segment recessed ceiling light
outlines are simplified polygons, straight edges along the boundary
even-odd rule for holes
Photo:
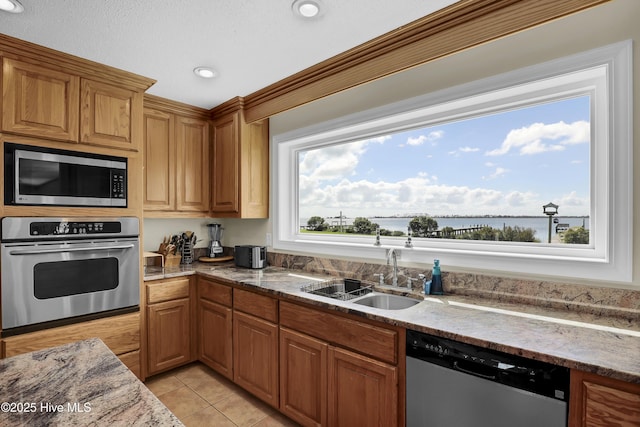
[[[319,16],[321,11],[320,2],[319,0],[295,0],[292,5],[292,9],[296,15],[309,19],[314,18]]]
[[[213,78],[217,76],[217,72],[211,68],[207,67],[195,67],[193,71],[197,76],[208,79]]]
[[[0,0],[0,10],[13,13],[20,13],[24,11],[24,8],[21,3],[17,0]]]

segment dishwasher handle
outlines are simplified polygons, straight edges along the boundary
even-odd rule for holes
[[[454,369],[464,373],[480,377],[486,379],[494,381],[498,378],[494,375],[489,375],[478,372],[471,369],[464,368],[459,365],[458,361],[454,361],[453,363],[453,367]]]

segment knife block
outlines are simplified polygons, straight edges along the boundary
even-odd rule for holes
[[[165,255],[164,258],[164,267],[167,268],[174,268],[179,266],[181,261],[181,255]]]

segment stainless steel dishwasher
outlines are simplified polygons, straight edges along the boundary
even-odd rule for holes
[[[408,427],[542,427],[567,427],[569,388],[569,369],[550,364],[413,331],[407,330],[406,391],[406,423]]]

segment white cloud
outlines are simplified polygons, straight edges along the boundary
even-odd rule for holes
[[[574,207],[589,208],[589,197],[579,197],[575,191],[574,191],[561,197],[561,198],[557,204],[563,207]]]
[[[437,131],[433,131],[426,135],[420,135],[416,137],[408,137],[406,144],[412,146],[417,146],[422,145],[426,142],[434,142],[440,139],[444,136],[444,131],[440,130]]]
[[[336,145],[308,151],[302,154],[299,166],[300,174],[315,180],[332,180],[351,175],[355,172],[356,167],[358,166],[360,157],[365,153],[369,144],[375,143],[382,144],[392,137],[387,135],[356,142]]]
[[[459,151],[465,153],[473,152],[477,152],[481,149],[478,148],[468,147],[461,147],[460,146]]]
[[[519,149],[520,155],[529,155],[552,151],[560,151],[565,149],[567,145],[586,143],[590,142],[590,124],[586,121],[578,121],[568,124],[562,121],[553,124],[535,123],[527,127],[511,130],[499,148],[486,152],[486,155],[495,156],[507,154],[512,149]],[[554,140],[554,144],[549,142]]]
[[[500,167],[496,167],[496,168],[493,173],[486,177],[484,176],[481,178],[484,180],[491,180],[496,179],[506,174],[509,170],[505,168]]]
[[[533,208],[536,212],[543,203],[535,199],[535,195],[528,192],[513,192],[507,193],[497,190],[485,188],[472,188],[464,186],[439,185],[435,176],[421,175],[396,182],[390,182],[361,180],[353,181],[344,179],[335,184],[321,186],[316,182],[306,179],[300,181],[300,211],[301,217],[316,215],[331,215],[341,210],[351,217],[394,214],[398,212],[428,212],[432,214],[456,214],[460,215],[471,214],[503,214],[508,211],[511,215],[531,214]]]
[[[514,208],[518,208],[530,205],[539,204],[536,199],[535,194],[530,192],[525,192],[513,191],[505,195],[505,199],[509,207]]]
[[[458,149],[451,151],[448,152],[448,154],[458,157],[462,154],[467,153],[471,153],[480,151],[480,149],[466,146],[467,147],[459,147]]]

